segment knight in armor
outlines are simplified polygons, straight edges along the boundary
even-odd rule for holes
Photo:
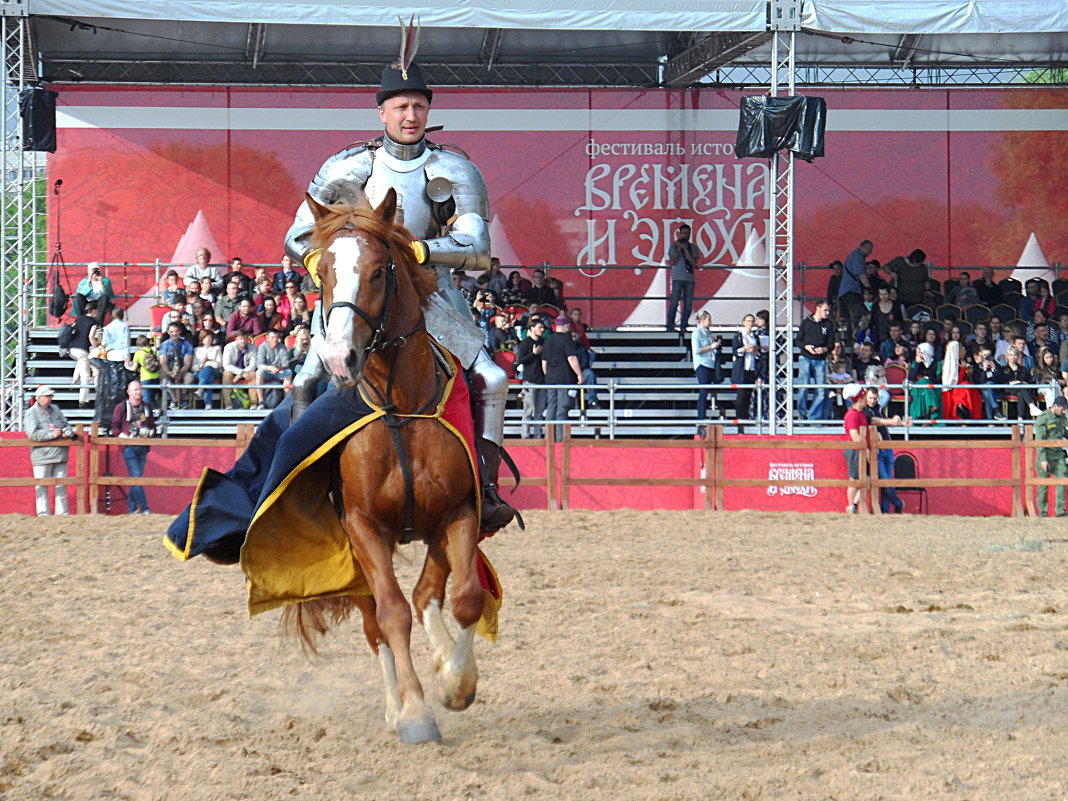
[[[360,190],[374,206],[381,202],[390,188],[397,190],[398,219],[414,236],[412,247],[420,264],[436,271],[439,289],[424,309],[427,331],[462,362],[469,380],[482,484],[482,531],[499,530],[513,519],[514,511],[500,499],[495,482],[499,470],[508,382],[506,375],[484,349],[485,337],[475,324],[463,294],[452,288],[451,273],[455,269],[484,271],[490,266],[488,195],[481,173],[465,155],[427,140],[425,133],[433,92],[425,83],[417,63],[397,63],[385,67],[376,100],[385,131],[381,137],[344,149],[326,160],[307,191],[320,204],[354,202]],[[326,371],[318,353],[326,332],[320,303],[314,310],[312,346],[291,390],[293,420],[308,408]],[[305,267],[318,285],[317,265],[320,254],[308,244],[315,222],[306,202],[299,209],[285,240],[286,253]]]

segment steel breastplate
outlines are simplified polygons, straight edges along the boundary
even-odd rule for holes
[[[391,187],[397,192],[398,210],[398,220],[416,237],[421,239],[432,238],[438,235],[438,228],[433,219],[431,201],[426,192],[427,180],[423,166],[430,155],[429,149],[418,157],[408,161],[401,161],[391,156],[383,148],[376,151],[370,176],[364,188],[364,192],[373,206],[377,206]]]

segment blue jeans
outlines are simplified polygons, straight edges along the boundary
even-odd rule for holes
[[[197,373],[197,381],[199,385],[210,384],[218,384],[221,380],[221,373],[216,367],[204,366]],[[205,404],[212,404],[214,397],[214,390],[209,389],[202,390]]]
[[[157,400],[158,390],[152,388],[159,386],[159,378],[154,379],[145,379],[141,381],[143,392],[143,401],[154,407],[154,409],[158,409]]]
[[[820,388],[812,390],[805,388],[814,384],[826,384],[827,366],[826,360],[813,359],[800,355],[800,367],[798,377],[798,383],[801,387],[798,394],[797,409],[797,417],[818,420],[826,419],[827,397],[827,388]],[[815,392],[815,397],[809,406],[808,392]]]
[[[149,447],[144,445],[130,445],[122,447],[122,457],[126,465],[129,477],[136,478],[143,476],[145,469]],[[132,513],[138,510],[148,510],[148,503],[144,488],[138,484],[129,487],[127,499],[128,503],[128,512]]]
[[[979,389],[983,401],[985,416],[988,419],[993,419],[994,414],[998,409],[997,401],[994,389]]]
[[[685,331],[689,324],[689,319],[692,311],[695,281],[680,281],[672,280],[671,295],[666,323],[666,330],[675,331],[675,315],[681,299],[683,308],[681,319],[679,324],[680,330]]]
[[[697,419],[702,421],[707,419],[708,397],[711,392],[709,389],[702,388],[698,390],[697,403]],[[697,384],[710,384],[715,383],[715,372],[714,368],[703,365],[697,365],[696,370]]]
[[[894,475],[894,461],[895,457],[893,449],[880,449],[878,453],[878,479],[892,479]],[[888,513],[892,507],[901,508],[903,504],[894,487],[885,487],[880,489],[880,506],[883,513]]]

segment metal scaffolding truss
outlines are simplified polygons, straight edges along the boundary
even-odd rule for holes
[[[51,60],[44,64],[47,80],[56,83],[179,84],[194,85],[378,86],[381,78],[382,62],[285,62],[258,60],[251,48],[248,61],[158,60]],[[513,64],[494,61],[495,51],[490,41],[483,53],[486,63],[451,63],[419,62],[427,80],[436,86],[447,87],[588,87],[593,86],[614,87],[657,86],[659,65],[630,63],[558,63],[550,62]]]
[[[856,87],[907,88],[1002,87],[1027,86],[1038,84],[1057,86],[1068,86],[1068,64],[1028,64],[1024,65],[986,64],[919,66],[914,63],[907,68],[892,66],[859,66],[852,64],[799,65],[795,67],[795,85],[803,87],[851,88]],[[771,69],[766,64],[747,64],[735,62],[710,74],[702,84],[762,88],[768,86],[771,80]]]
[[[43,180],[37,175],[35,155],[23,152],[23,133],[19,111],[18,94],[35,76],[27,17],[7,14],[21,13],[20,3],[0,3],[0,23],[2,27],[4,78],[0,83],[0,135],[2,139],[3,187],[0,203],[0,431],[22,428],[24,411],[22,383],[25,374],[29,327],[34,321],[29,319],[31,298],[40,279],[31,265],[42,260],[38,250],[44,228],[43,201]]]

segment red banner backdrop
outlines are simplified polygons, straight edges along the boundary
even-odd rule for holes
[[[579,265],[558,271],[568,297],[657,295],[657,272],[678,222],[690,222],[706,263],[733,266],[763,248],[767,225],[767,162],[733,155],[740,92],[710,89],[678,91],[442,91],[436,94],[431,121],[447,127],[432,138],[464,148],[484,173],[491,197],[494,250],[506,265]],[[49,159],[49,177],[63,180],[63,245],[68,262],[147,262],[191,259],[195,245],[215,243],[217,262],[237,254],[249,262],[278,262],[282,239],[309,181],[328,154],[381,132],[371,90],[192,89],[60,86],[59,151]],[[829,105],[826,158],[796,165],[795,259],[819,265],[845,257],[862,238],[872,239],[882,262],[921,246],[937,265],[1015,265],[1032,232],[1052,262],[1068,251],[1068,210],[1058,171],[1045,168],[1068,149],[1068,90],[822,91]],[[633,300],[580,302],[595,325],[621,325],[636,311]],[[734,274],[721,270],[699,273],[697,296],[713,297]],[[817,296],[825,288],[826,274],[813,274],[804,292]],[[197,219],[195,242],[176,255],[177,245]],[[738,275],[725,294],[748,295]],[[147,276],[127,288],[147,292]],[[635,268],[604,272],[605,264]]]

